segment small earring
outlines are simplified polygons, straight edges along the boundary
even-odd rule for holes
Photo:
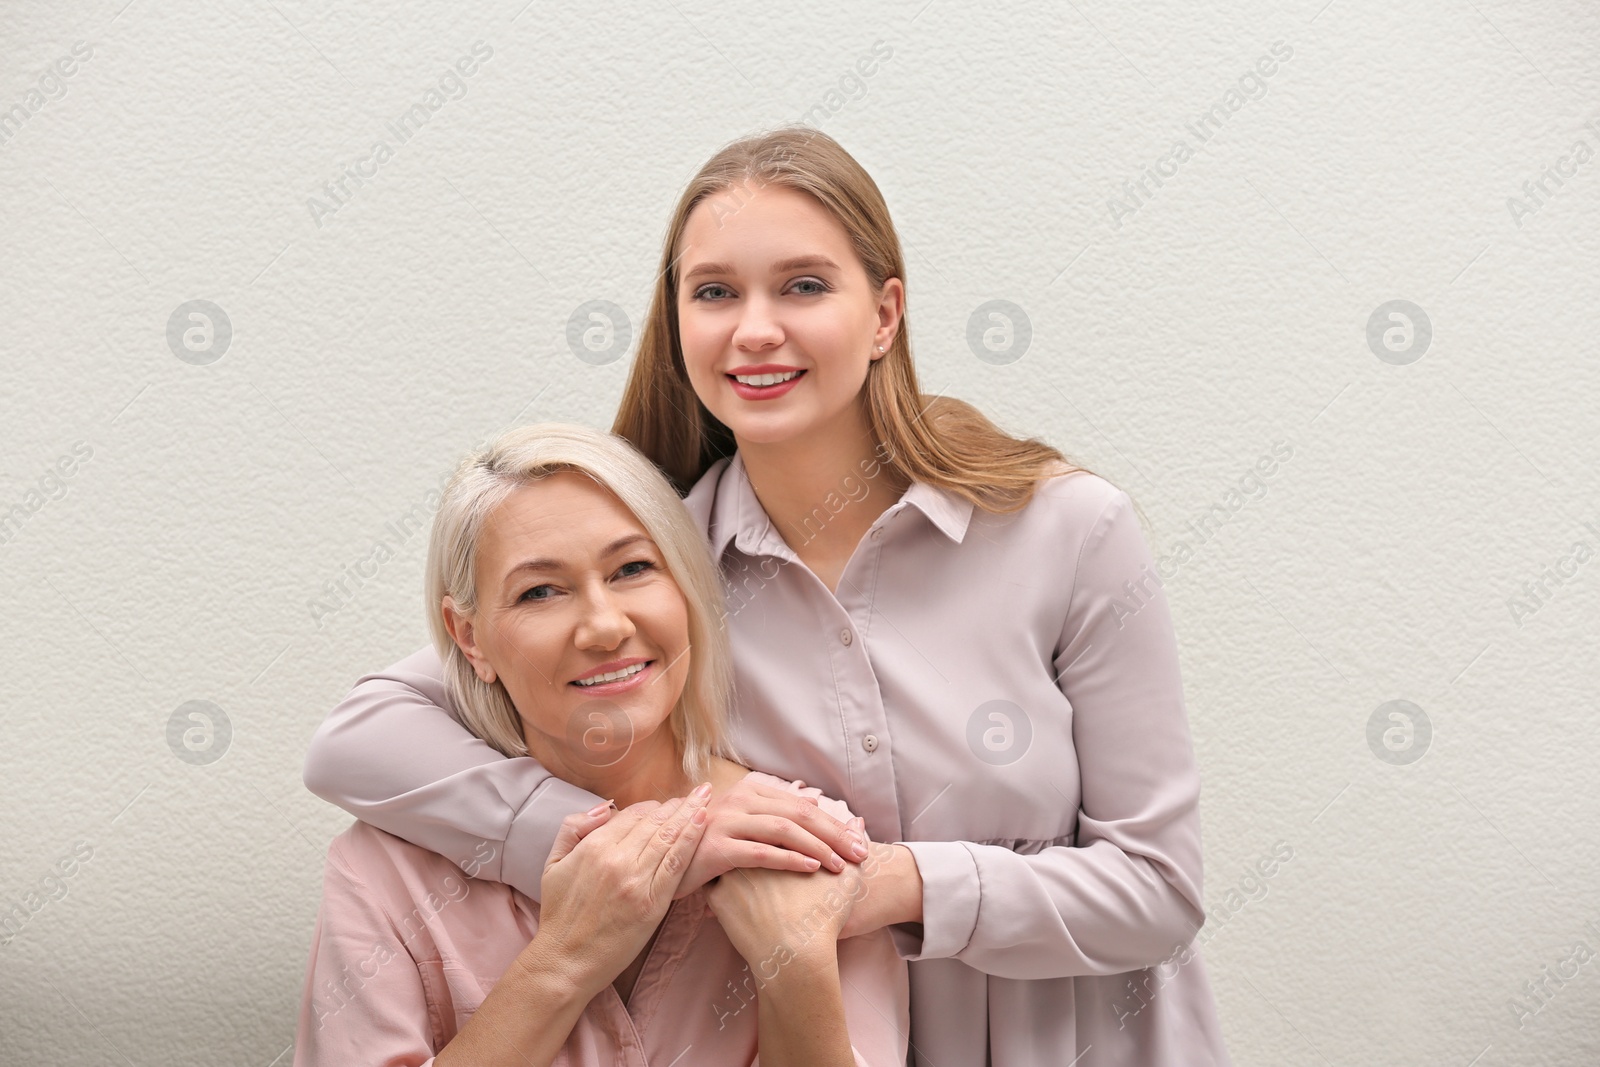
[[[877,352],[881,353],[885,352],[885,348],[881,345],[877,347]]]

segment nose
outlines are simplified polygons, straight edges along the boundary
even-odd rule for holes
[[[574,637],[580,648],[613,651],[636,632],[636,627],[613,590],[601,582],[598,587],[586,594],[583,611]]]
[[[780,345],[784,338],[784,333],[775,315],[770,301],[761,296],[754,296],[744,302],[732,339],[733,344],[742,351],[760,351]]]

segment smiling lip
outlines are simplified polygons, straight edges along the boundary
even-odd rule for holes
[[[609,662],[598,666],[568,684],[585,692],[592,693],[612,693],[624,691],[642,683],[650,674],[654,662],[643,657],[633,657]],[[579,680],[595,677],[641,663],[646,664],[645,668],[628,677],[614,681],[585,686],[577,685]]]
[[[739,398],[752,401],[771,400],[781,397],[798,385],[806,376],[807,370],[774,364],[763,364],[737,368],[725,375],[731,388]],[[737,380],[733,375],[783,374],[792,372],[795,376],[784,382],[763,386],[750,385]]]
[[[802,370],[801,368],[770,363],[765,363],[756,365],[748,365],[732,368],[726,373],[730,376],[737,375],[779,374]]]

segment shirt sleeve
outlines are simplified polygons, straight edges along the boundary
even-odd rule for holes
[[[431,645],[377,673],[362,677],[312,736],[302,774],[308,790],[374,826],[451,859],[470,876],[504,882],[538,901],[543,869],[563,818],[603,803],[600,797],[554,776],[532,757],[507,758],[461,725],[443,681],[442,663]]]
[[[924,922],[890,927],[899,952],[907,959],[955,958],[985,973],[1011,978],[1032,979],[1119,973],[1154,966],[1192,939],[1204,923],[1198,773],[1183,699],[1176,639],[1168,603],[1128,494],[1115,489],[1080,547],[1067,616],[1052,657],[1058,684],[1072,706],[1072,736],[1080,771],[1081,801],[1074,844],[1049,847],[1029,856],[998,846],[959,841],[900,842],[912,851],[924,883]]]
[[[362,882],[340,859],[338,838],[329,853],[296,1032],[294,1067],[351,1067],[358,1064],[386,1067],[430,1067],[434,1063],[436,1038],[431,1011],[417,965],[391,921]]]

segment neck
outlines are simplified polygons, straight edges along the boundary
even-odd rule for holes
[[[862,418],[848,430],[819,430],[802,439],[773,443],[736,442],[751,485],[766,514],[787,543],[799,553],[809,544],[829,548],[854,547],[874,521],[903,495],[908,482],[889,467],[876,448]]]
[[[566,742],[540,736],[525,728],[525,737],[530,754],[556,777],[616,803],[619,810],[645,800],[661,801],[686,795],[695,783],[689,783],[683,769],[682,751],[667,724],[650,737],[636,740],[622,757],[605,766],[597,766],[571,750]]]

